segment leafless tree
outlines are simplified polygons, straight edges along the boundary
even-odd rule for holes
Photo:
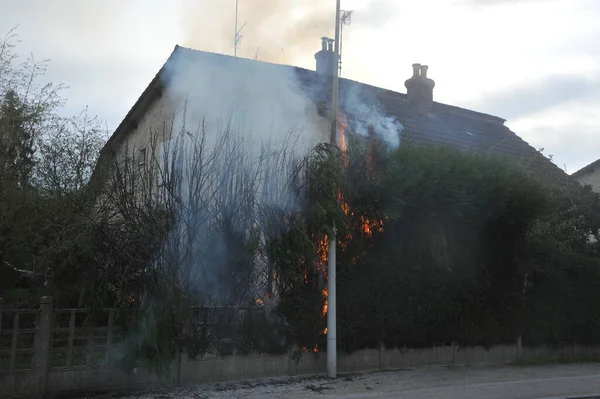
[[[106,236],[118,262],[104,262],[112,271],[113,290],[122,298],[134,297],[145,306],[156,307],[156,303],[165,302],[177,308],[177,321],[170,320],[179,326],[188,325],[193,317],[188,310],[195,306],[202,325],[229,325],[238,315],[234,310],[255,305],[267,293],[273,293],[273,261],[268,258],[267,243],[285,228],[285,213],[298,211],[290,181],[300,161],[292,149],[298,136],[292,131],[281,144],[264,143],[254,148],[243,132],[235,131],[228,122],[217,130],[212,130],[204,121],[192,129],[184,124],[178,129],[173,119],[164,123],[161,129],[150,131],[149,146],[144,150],[125,147],[112,163],[95,207],[95,219],[106,231]],[[208,342],[215,329],[195,329]],[[120,273],[126,274],[121,278],[113,278]],[[125,238],[119,231],[128,231]],[[218,332],[231,335],[232,331]]]

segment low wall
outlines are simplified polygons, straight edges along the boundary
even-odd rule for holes
[[[115,309],[103,309],[106,317],[90,328],[82,324],[90,309],[54,309],[52,297],[44,297],[36,309],[4,309],[0,298],[0,397],[30,396],[38,398],[58,393],[91,390],[107,391],[129,389],[143,389],[217,381],[316,374],[325,374],[326,353],[298,353],[293,351],[277,356],[256,355],[248,356],[209,357],[189,361],[185,356],[171,366],[172,376],[167,380],[161,380],[144,368],[140,368],[133,373],[126,373],[114,366],[116,354],[122,349],[123,331],[114,324]],[[541,347],[523,348],[519,338],[512,344],[495,346],[490,349],[449,345],[418,349],[375,349],[358,351],[350,354],[338,353],[338,369],[340,373],[437,365],[492,364],[503,364],[520,360],[547,361],[557,359],[596,357],[600,355],[600,347],[586,347],[578,345],[566,345],[557,349]]]
[[[217,357],[189,360],[183,357],[180,366],[174,363],[172,369],[174,375],[167,381],[161,381],[146,370],[140,369],[129,375],[114,367],[88,367],[54,368],[48,372],[45,389],[46,394],[90,390],[130,390],[211,382],[258,378],[318,374],[324,374],[326,363],[326,353],[302,353],[300,357],[290,352],[284,355],[274,356],[261,355]],[[585,356],[600,356],[600,347],[586,347],[575,345],[554,349],[541,347],[535,348],[521,347],[516,343],[511,345],[500,345],[487,349],[480,347],[463,347],[452,345],[419,349],[363,350],[348,354],[340,353],[338,357],[338,369],[340,373],[428,366],[435,365],[464,365],[505,364],[521,359],[544,360],[577,358]],[[31,382],[34,377],[31,371],[0,374],[0,397],[32,395]]]

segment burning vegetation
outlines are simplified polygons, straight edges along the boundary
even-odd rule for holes
[[[350,350],[377,346],[383,342],[386,346],[430,344],[445,337],[436,334],[441,319],[452,336],[480,338],[479,320],[472,320],[472,314],[485,315],[487,310],[510,317],[493,301],[503,296],[479,276],[493,276],[494,281],[504,281],[503,287],[514,287],[525,278],[515,272],[514,277],[504,265],[524,254],[513,253],[496,261],[481,255],[481,251],[471,248],[474,241],[482,248],[493,248],[499,254],[527,247],[515,246],[509,237],[515,225],[503,226],[503,220],[517,221],[518,232],[524,235],[540,203],[535,196],[535,187],[527,182],[527,190],[521,188],[526,178],[506,171],[492,163],[486,166],[463,156],[441,151],[423,150],[406,147],[391,151],[378,145],[374,138],[354,137],[344,118],[340,120],[340,149],[320,144],[306,161],[301,162],[294,188],[299,204],[298,209],[269,211],[266,224],[285,219],[284,227],[262,241],[253,239],[254,225],[249,224],[244,245],[227,247],[236,250],[223,271],[234,294],[246,283],[252,288],[250,297],[244,297],[244,327],[235,332],[240,353],[264,352],[279,353],[294,344],[307,353],[321,352],[326,346],[326,322],[330,301],[327,285],[327,265],[332,223],[337,227],[339,340],[341,349]],[[499,176],[507,192],[480,189]],[[494,320],[483,320],[497,341],[511,332],[494,331]],[[261,271],[238,283],[234,277],[251,268]],[[469,174],[457,182],[448,171],[455,170],[454,165]],[[463,293],[492,292],[472,302]],[[508,291],[505,303],[514,311],[514,296]],[[521,213],[506,215],[506,203]],[[197,340],[206,339],[207,331],[199,329]],[[485,265],[484,273],[474,269],[472,265]],[[491,169],[495,173],[484,182],[483,177]],[[465,325],[465,331],[451,328],[457,325]],[[204,351],[212,346],[202,340]],[[440,198],[447,198],[448,202],[439,203]],[[271,282],[273,290],[265,288]],[[494,193],[483,197],[480,193]],[[497,231],[508,232],[496,236]],[[485,215],[496,215],[488,220]]]
[[[345,234],[337,235],[339,247],[343,253],[355,236],[357,232],[362,232],[365,238],[369,239],[376,233],[383,233],[383,220],[379,219],[372,219],[362,215],[359,215],[345,199],[342,188],[338,188],[337,193],[337,204],[344,216],[346,226],[343,230]],[[325,233],[321,239],[312,238],[317,241],[316,250],[316,271],[320,276],[319,280],[324,288],[320,289],[322,304],[321,316],[322,320],[326,320],[328,309],[328,300],[327,275],[329,243],[329,236]],[[347,121],[344,115],[340,115],[339,122],[338,137],[338,141],[340,145],[342,168],[346,174],[350,165],[350,160],[348,152],[348,139],[347,132],[348,126]],[[300,349],[304,352],[310,351],[319,352],[319,346],[315,345],[311,350],[307,345]],[[368,161],[366,167],[372,170],[372,158],[370,154],[373,148],[369,145],[369,150]],[[307,271],[304,271],[304,278],[305,284],[310,284]],[[326,335],[328,331],[326,327],[319,334]],[[353,263],[358,259],[354,257],[351,262]]]

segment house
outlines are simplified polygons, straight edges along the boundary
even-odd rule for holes
[[[273,131],[275,125],[280,128],[290,121],[302,125],[308,146],[327,139],[329,130],[327,110],[331,94],[331,75],[336,61],[331,40],[323,37],[322,48],[315,54],[316,70],[273,64],[200,51],[177,46],[167,61],[138,99],[102,150],[99,165],[122,152],[124,148],[136,148],[139,155],[145,157],[149,132],[159,130],[166,120],[193,119],[200,120],[203,112],[207,115],[217,112],[224,116],[223,109],[229,109],[229,102],[243,103],[246,111],[241,125],[255,126],[255,131]],[[358,134],[366,134],[375,130],[391,139],[422,145],[446,145],[459,149],[502,157],[525,168],[553,186],[564,188],[578,186],[566,173],[508,128],[502,118],[434,101],[435,82],[428,76],[428,66],[414,63],[412,74],[405,82],[406,94],[340,78],[340,112],[346,116],[349,130]]]
[[[577,171],[571,174],[571,178],[576,181],[583,185],[589,185],[594,192],[600,193],[600,159],[589,164]]]

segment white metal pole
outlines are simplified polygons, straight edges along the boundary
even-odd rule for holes
[[[337,374],[337,341],[336,318],[336,230],[334,225],[329,244],[328,257],[328,302],[327,325],[327,378],[336,378]],[[337,145],[338,118],[339,98],[339,77],[338,73],[339,69],[340,17],[341,9],[340,0],[337,0],[336,6],[334,54],[333,73],[333,87],[331,117],[332,121],[331,136],[330,140],[332,145]]]

